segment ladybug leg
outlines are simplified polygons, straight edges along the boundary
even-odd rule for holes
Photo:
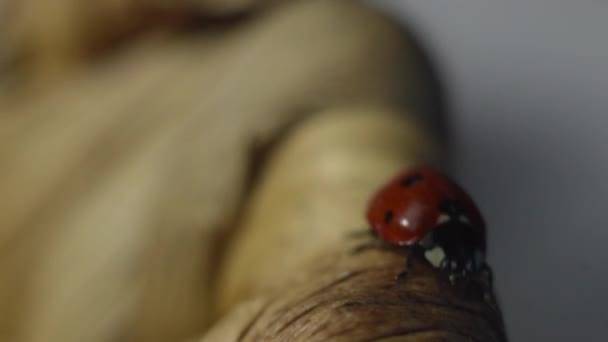
[[[403,283],[407,279],[408,273],[408,272],[409,271],[405,270],[401,272],[396,276],[395,277],[395,282],[399,284]]]
[[[455,285],[458,280],[462,278],[463,274],[461,274],[460,266],[457,260],[449,257],[447,257],[442,260],[439,269],[447,273],[450,284]]]
[[[413,260],[415,255],[420,252],[421,248],[419,246],[415,245],[410,247],[409,246],[406,256],[405,270],[401,272],[395,277],[395,281],[398,283],[403,283],[406,279],[407,278],[410,271],[413,267]]]

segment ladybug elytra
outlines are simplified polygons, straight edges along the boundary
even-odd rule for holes
[[[456,279],[487,268],[485,264],[485,223],[475,204],[463,189],[443,174],[430,167],[414,167],[402,172],[383,186],[370,200],[367,212],[367,219],[373,233],[385,242],[392,245],[409,247],[411,251],[422,250],[426,259],[435,267],[447,271],[452,282]]]

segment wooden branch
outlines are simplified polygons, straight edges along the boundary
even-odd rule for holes
[[[309,280],[289,285],[276,294],[245,304],[208,334],[204,341],[232,340],[225,337],[236,332],[239,336],[234,340],[251,341],[324,341],[328,340],[363,341],[402,336],[404,341],[505,341],[501,318],[493,297],[483,300],[483,293],[476,293],[472,296],[451,288],[448,282],[439,274],[420,261],[414,263],[415,267],[411,277],[402,283],[395,282],[395,275],[402,271],[404,258],[400,254],[384,251],[375,251],[365,255],[351,256],[346,253],[327,254],[325,258],[330,264],[326,268],[314,267],[315,271],[308,274]]]
[[[361,341],[400,337],[407,341],[505,341],[504,329],[491,286],[481,275],[474,276],[467,286],[452,286],[443,273],[435,269],[422,258],[416,257],[406,279],[399,283],[395,277],[405,269],[405,250],[379,246],[355,252],[361,246],[374,241],[371,235],[351,234],[366,228],[362,213],[368,194],[390,169],[421,161],[422,156],[432,156],[432,152],[418,153],[426,145],[423,132],[407,119],[388,113],[349,109],[325,113],[298,128],[276,152],[253,199],[224,269],[218,288],[220,303],[225,312],[236,306],[202,341],[324,341],[328,340]],[[392,150],[385,146],[400,146]]]

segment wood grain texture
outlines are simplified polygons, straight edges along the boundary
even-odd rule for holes
[[[361,256],[348,255],[348,249],[344,248],[342,253],[327,254],[323,256],[324,262],[318,261],[315,266],[298,270],[307,274],[307,280],[290,284],[260,302],[245,303],[252,306],[246,319],[241,311],[240,316],[226,316],[226,321],[216,325],[203,341],[225,340],[252,341],[366,341],[397,338],[401,341],[440,341],[444,340],[481,341],[505,341],[502,321],[493,301],[486,302],[480,297],[467,297],[452,288],[447,281],[424,263],[416,261],[414,275],[404,283],[397,283],[394,278],[404,267],[404,256],[398,253],[379,251],[373,251]],[[226,338],[236,331],[240,332],[236,339]]]

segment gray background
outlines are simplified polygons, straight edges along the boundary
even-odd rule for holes
[[[556,0],[376,0],[372,2],[413,25],[436,59],[449,94],[454,136],[454,174],[478,201],[489,223],[490,262],[494,268],[510,341],[608,341],[608,2],[601,0],[580,0],[567,2]]]

